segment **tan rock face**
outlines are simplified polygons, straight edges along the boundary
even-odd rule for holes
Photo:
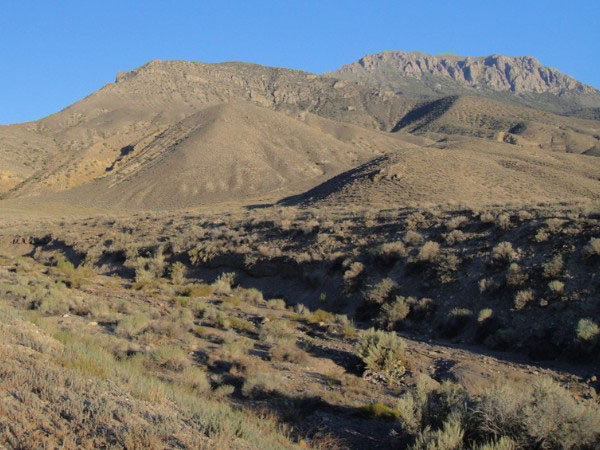
[[[537,59],[529,56],[513,57],[494,55],[483,57],[465,57],[450,55],[428,55],[420,53],[384,52],[363,57],[355,63],[343,66],[337,73],[343,75],[363,75],[367,73],[395,71],[407,77],[420,79],[427,75],[447,78],[468,86],[517,93],[527,92],[560,94],[566,91],[577,91],[583,93],[598,92],[592,87],[584,84],[554,69],[541,65]]]

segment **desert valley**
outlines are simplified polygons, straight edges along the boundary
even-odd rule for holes
[[[133,71],[117,73],[114,81],[61,111],[40,120],[0,128],[0,448],[189,448],[443,449],[600,448],[600,91],[528,57],[431,55],[396,51],[369,55],[324,75],[238,62],[216,64],[153,60]]]

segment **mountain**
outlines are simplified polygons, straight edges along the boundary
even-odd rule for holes
[[[7,161],[0,168],[0,177],[4,180],[3,187],[11,190],[6,195],[11,197],[60,191],[78,186],[105,176],[129,149],[136,149],[130,157],[134,156],[180,122],[206,108],[231,102],[244,102],[288,114],[312,113],[331,119],[372,129],[389,130],[415,103],[404,99],[389,97],[372,88],[303,72],[238,63],[211,64],[153,61],[135,70],[118,74],[115,81],[62,111],[39,121],[17,126],[0,127],[0,161]],[[25,163],[40,146],[46,152],[26,167]]]
[[[600,91],[576,80],[554,69],[541,65],[537,59],[529,56],[517,57],[494,55],[479,57],[467,57],[451,55],[430,55],[416,52],[410,53],[392,51],[368,55],[353,63],[342,67],[329,75],[336,78],[373,84],[400,94],[427,97],[437,97],[451,95],[479,95],[562,114],[578,115],[583,118],[598,118],[598,108],[600,108]]]
[[[153,61],[137,69],[117,74],[116,80],[66,109],[36,122],[0,127],[0,195],[17,203],[33,198],[37,204],[59,203],[122,209],[169,209],[226,202],[271,202],[303,193],[334,180],[374,164],[405,161],[407,169],[420,176],[404,177],[402,190],[382,191],[382,198],[403,203],[412,198],[430,202],[469,201],[485,202],[514,197],[520,201],[539,199],[597,199],[598,179],[587,170],[600,172],[600,149],[600,121],[569,117],[482,95],[450,95],[451,89],[440,96],[400,95],[381,86],[298,71],[240,63],[207,64],[177,61]],[[468,173],[469,185],[486,184],[497,172],[516,184],[484,189],[474,198],[467,188],[447,189]],[[370,194],[344,197],[349,202],[378,197]],[[529,171],[511,161],[527,156]],[[562,157],[554,152],[582,154]],[[555,177],[572,180],[568,186]],[[373,189],[386,186],[374,183]],[[545,164],[533,164],[535,158]]]

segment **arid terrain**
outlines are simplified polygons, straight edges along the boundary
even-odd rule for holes
[[[592,449],[600,447],[600,147],[600,92],[530,58],[437,56],[391,52],[368,57],[325,75],[239,63],[151,62],[135,70],[118,74],[115,81],[62,111],[36,122],[0,127],[0,448],[146,448],[487,449]]]

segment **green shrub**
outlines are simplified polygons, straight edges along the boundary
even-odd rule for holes
[[[267,306],[272,309],[283,310],[285,310],[287,305],[286,304],[285,300],[281,299],[271,299],[267,301]]]
[[[576,334],[579,339],[583,341],[592,341],[596,339],[600,333],[600,328],[595,322],[590,319],[580,319],[577,325],[576,330]]]
[[[90,278],[94,275],[94,271],[91,268],[82,266],[75,268],[73,264],[66,260],[59,260],[56,264],[52,271],[58,277],[58,281],[63,282],[68,288],[78,289],[88,283]]]
[[[365,406],[361,407],[361,413],[370,419],[397,420],[401,417],[398,411],[380,402],[376,402]]]
[[[191,363],[186,353],[182,348],[174,346],[163,346],[158,348],[151,353],[151,359],[156,365],[165,369],[180,372],[189,367]]]
[[[377,322],[383,327],[389,330],[395,329],[397,325],[409,315],[410,311],[410,306],[405,297],[397,296],[395,300],[391,303],[383,305]]]
[[[558,280],[553,280],[548,283],[548,287],[551,293],[555,295],[559,295],[563,293],[564,291],[564,287],[565,287],[564,283]]]
[[[290,323],[284,320],[275,320],[264,323],[262,326],[259,333],[259,337],[262,342],[268,344],[274,344],[278,343],[291,342],[295,340],[295,329],[290,324]]]
[[[169,266],[168,272],[170,278],[174,284],[179,285],[183,284],[185,279],[185,265],[180,262],[175,262]]]
[[[407,366],[404,341],[393,332],[387,332],[370,328],[370,329],[360,332],[358,341],[355,347],[356,354],[360,357],[364,364],[366,369],[382,375],[390,381],[396,381],[405,373]]]
[[[143,332],[146,327],[150,324],[150,319],[146,315],[140,314],[136,314],[127,316],[120,320],[114,332],[119,336],[131,338]]]

